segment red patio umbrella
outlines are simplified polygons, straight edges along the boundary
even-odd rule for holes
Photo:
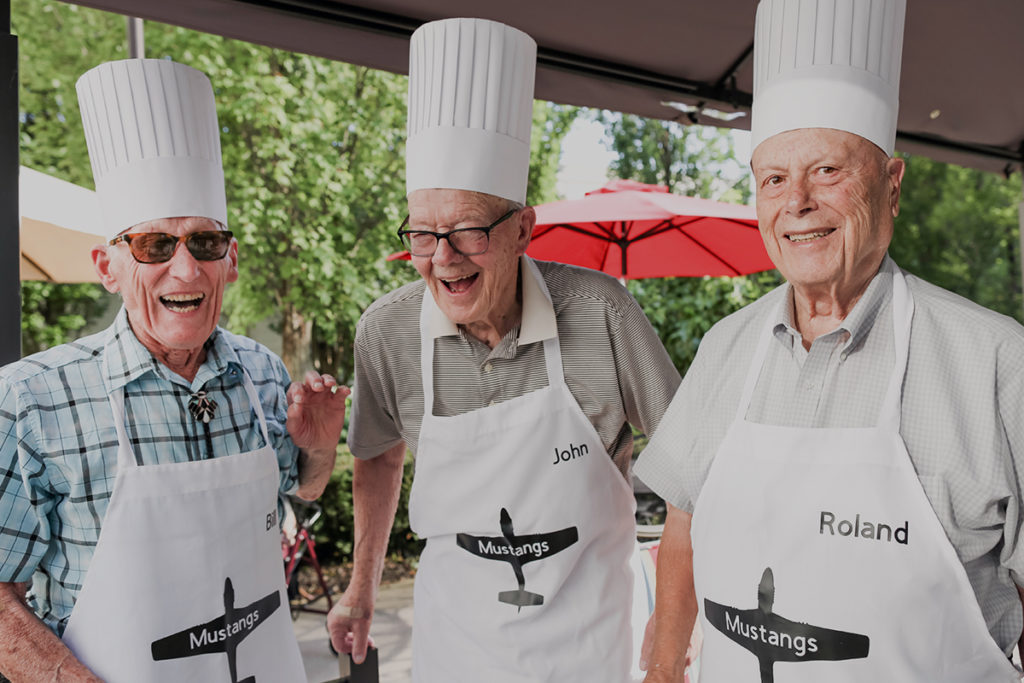
[[[615,180],[580,199],[559,201],[536,206],[537,222],[527,254],[537,259],[555,261],[592,268],[625,279],[677,276],[736,276],[775,268],[764,249],[753,207],[670,194],[665,186],[644,184],[633,181]]]

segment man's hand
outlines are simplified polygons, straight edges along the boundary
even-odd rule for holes
[[[337,385],[336,379],[329,375],[321,375],[311,371],[306,373],[304,383],[292,383],[287,392],[288,406],[286,426],[293,441],[300,449],[297,496],[308,501],[315,500],[322,494],[333,470],[345,414],[345,401],[351,392],[347,387]]]
[[[287,391],[288,406],[286,427],[294,442],[300,449],[311,451],[334,451],[338,444],[344,423],[345,409],[345,401],[351,392],[347,387],[338,385],[334,377],[308,371],[302,383],[292,382]]]
[[[365,590],[358,590],[351,584],[328,614],[327,626],[334,649],[340,653],[351,653],[354,662],[361,663],[365,660],[367,647],[374,644],[369,632],[372,621],[374,601],[372,591],[367,595]]]

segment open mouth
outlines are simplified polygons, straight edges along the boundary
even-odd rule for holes
[[[200,306],[205,297],[205,294],[199,293],[188,293],[186,294],[173,294],[160,297],[160,302],[167,308],[173,312],[180,313],[185,313],[197,310]]]
[[[835,231],[834,227],[809,233],[797,234],[787,234],[785,237],[790,241],[794,243],[803,243],[813,241],[819,239],[828,235]]]
[[[449,279],[439,278],[443,285],[453,294],[460,294],[469,290],[478,278],[479,274],[474,274],[455,279]]]

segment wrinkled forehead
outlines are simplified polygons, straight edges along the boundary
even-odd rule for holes
[[[828,162],[845,161],[883,165],[889,156],[876,145],[860,135],[836,129],[826,128],[802,128],[782,132],[766,139],[755,148],[751,156],[751,166],[755,173],[760,169],[785,168]]]
[[[179,235],[202,231],[223,230],[224,226],[217,221],[207,217],[191,216],[173,217],[156,219],[136,224],[122,233],[158,232]]]
[[[410,223],[417,222],[439,224],[469,220],[486,220],[508,210],[509,200],[488,194],[473,191],[446,189],[421,189],[408,194],[408,206]]]

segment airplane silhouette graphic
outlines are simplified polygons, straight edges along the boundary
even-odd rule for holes
[[[151,646],[153,660],[158,661],[183,658],[214,653],[223,653],[227,656],[231,683],[255,683],[255,675],[239,681],[237,677],[236,648],[260,624],[280,607],[281,602],[280,591],[275,591],[244,607],[234,608],[234,590],[230,578],[226,578],[224,592],[224,614],[209,621],[183,630],[153,642]]]
[[[758,590],[758,608],[741,610],[704,599],[705,617],[712,626],[756,656],[759,663],[761,683],[774,683],[773,667],[775,662],[834,661],[864,658],[868,656],[870,641],[868,636],[792,621],[773,613],[775,591],[773,574],[770,567],[764,570]]]
[[[511,565],[518,582],[518,589],[498,592],[498,601],[517,606],[519,611],[525,606],[543,605],[544,595],[525,591],[525,577],[522,566],[528,563],[547,558],[560,552],[578,541],[578,531],[576,527],[570,527],[547,533],[516,535],[507,509],[500,508],[500,522],[501,536],[478,536],[462,533],[457,534],[456,542],[458,546],[479,557],[486,559],[504,561]]]

